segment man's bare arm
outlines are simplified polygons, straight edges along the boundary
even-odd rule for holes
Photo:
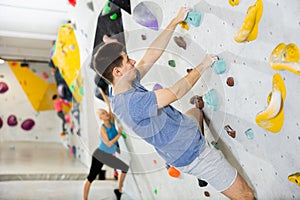
[[[172,87],[168,88],[165,88],[158,90],[155,91],[157,102],[157,104],[158,108],[162,108],[170,104],[184,96],[194,85],[199,79],[206,69],[211,66],[214,61],[218,58],[215,56],[206,55],[206,56],[202,62],[184,77],[175,83]]]
[[[153,65],[160,57],[166,48],[175,29],[178,24],[184,20],[187,14],[191,9],[187,8],[181,7],[177,15],[174,19],[172,19],[168,26],[159,35],[150,45],[147,50],[145,54],[139,63],[138,63],[136,68],[139,70],[142,79],[146,73],[150,70]]]

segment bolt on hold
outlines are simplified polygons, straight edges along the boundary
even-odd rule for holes
[[[229,136],[231,136],[233,138],[237,137],[236,136],[236,131],[232,129],[229,125],[226,125],[224,128],[227,132]]]

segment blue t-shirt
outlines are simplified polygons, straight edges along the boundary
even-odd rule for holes
[[[117,146],[117,142],[110,147],[109,147],[101,140],[100,139],[100,143],[98,147],[99,149],[109,154],[114,154],[116,152]],[[110,123],[110,126],[112,127],[109,128],[103,124],[101,125],[105,127],[108,137],[109,140],[112,140],[118,133],[116,129],[114,124],[112,123]]]
[[[133,130],[133,131],[147,142],[153,145],[161,157],[168,163],[176,167],[184,166],[190,164],[199,154],[204,143],[204,138],[198,128],[198,124],[185,115],[180,112],[170,105],[160,109],[157,108],[157,102],[155,94],[153,91],[149,91],[140,84],[140,75],[138,70],[136,70],[136,78],[132,83],[133,88],[125,92],[110,97],[111,104],[113,112],[125,125]]]

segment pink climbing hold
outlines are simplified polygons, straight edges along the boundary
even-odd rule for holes
[[[7,124],[10,126],[16,126],[18,124],[17,119],[18,118],[14,115],[10,115],[7,120]]]
[[[3,121],[1,117],[0,118],[0,129],[1,129],[3,125]]]
[[[0,82],[0,93],[4,93],[9,89],[7,84],[4,82]]]
[[[26,119],[21,125],[21,128],[26,131],[28,131],[32,129],[35,124],[34,120],[30,119]]]

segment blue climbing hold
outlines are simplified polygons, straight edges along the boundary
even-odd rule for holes
[[[245,131],[245,135],[246,135],[248,139],[254,139],[254,133],[252,129],[250,127],[249,129]]]
[[[221,74],[225,72],[226,70],[226,65],[224,59],[220,59],[216,61],[212,64],[212,67],[214,70],[216,74]]]
[[[201,18],[201,14],[200,12],[192,11],[190,13],[189,11],[185,20],[188,23],[194,25],[192,26],[198,27],[200,24]]]
[[[215,89],[211,89],[208,93],[203,96],[203,100],[205,104],[207,104],[212,110],[216,111],[218,107],[218,98],[217,93]]]

